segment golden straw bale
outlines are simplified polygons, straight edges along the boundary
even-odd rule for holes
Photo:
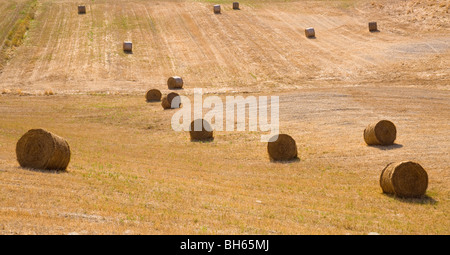
[[[159,90],[155,89],[149,89],[146,94],[146,98],[147,102],[157,102],[161,101],[162,94]]]
[[[173,76],[168,79],[167,84],[169,89],[180,89],[182,88],[184,83],[182,78],[178,76]]]
[[[428,186],[428,175],[421,165],[415,162],[409,161],[402,161],[404,162],[391,163],[386,166],[382,171],[380,178],[380,185],[384,193],[391,194],[401,197],[420,197],[424,195]]]
[[[197,120],[192,121],[190,127],[189,132],[190,130],[190,135],[191,141],[209,141],[214,139],[213,135],[213,131],[211,125],[205,120],[201,119],[197,119]],[[194,127],[197,126],[197,129]],[[199,129],[201,130],[196,130]]]
[[[22,167],[29,168],[55,170],[65,170],[69,163],[71,154],[69,145],[65,139],[42,129],[31,129],[21,137],[17,143],[16,148],[16,154],[18,162]]]
[[[292,160],[297,158],[297,148],[295,140],[290,136],[286,134],[279,134],[277,140],[274,140],[275,136],[269,140],[267,148],[270,159],[276,161],[287,161]]]
[[[393,144],[396,138],[397,131],[395,126],[391,121],[385,120],[378,121],[380,122],[370,124],[365,128],[364,133],[364,138],[365,142],[369,145],[389,145]]]

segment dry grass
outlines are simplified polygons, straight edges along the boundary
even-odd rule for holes
[[[398,7],[380,9],[371,7],[369,1],[261,1],[255,0],[241,2],[241,11],[232,11],[232,1],[223,1],[223,15],[214,15],[212,11],[213,1],[170,1],[114,0],[89,2],[87,15],[78,15],[75,8],[79,3],[73,0],[44,1],[40,2],[32,28],[28,31],[26,42],[0,75],[0,88],[22,87],[24,82],[30,90],[42,90],[50,86],[56,90],[70,92],[107,90],[126,93],[141,91],[150,87],[162,90],[168,77],[176,74],[184,78],[188,89],[197,86],[216,91],[263,91],[268,88],[276,88],[280,90],[294,89],[300,86],[314,86],[328,82],[341,82],[345,84],[360,84],[365,81],[405,85],[412,81],[419,80],[433,87],[447,85],[445,79],[449,74],[448,27],[444,24],[450,24],[449,16],[439,11],[436,15],[442,27],[429,27],[429,31],[417,32],[423,23],[410,21],[409,17],[392,11]],[[131,40],[138,49],[132,54],[123,53],[121,42]],[[378,20],[381,33],[368,33],[367,21]],[[314,41],[304,37],[304,27],[314,27],[318,36]],[[434,9],[424,8],[423,17],[433,17]],[[357,2],[356,7],[342,8],[342,3]],[[401,1],[384,1],[392,6]]]
[[[449,71],[450,62],[448,5],[426,5],[432,1],[365,1],[307,1],[243,0],[240,11],[232,11],[232,0],[126,1],[127,8],[123,8],[125,0],[98,0],[90,2],[87,15],[78,15],[75,8],[79,3],[72,0],[42,0],[25,40],[0,74],[0,234],[66,234],[72,232],[87,234],[364,234],[371,232],[386,234],[449,234],[449,160],[450,136],[448,129],[450,116]],[[224,98],[237,92],[241,95],[281,95],[281,132],[289,134],[296,140],[299,160],[288,163],[271,163],[259,132],[214,132],[214,140],[207,143],[192,143],[188,132],[177,133],[170,129],[171,116],[176,110],[163,110],[160,103],[146,103],[142,96],[150,86],[167,95],[167,77],[176,74],[182,76],[187,87],[179,93],[192,98],[192,88],[204,88],[204,92]],[[20,168],[15,158],[15,143],[25,131],[39,126],[66,138],[73,154],[67,172],[35,171]],[[425,199],[401,199],[383,194],[379,182],[381,171],[389,162],[410,160],[420,163],[428,172],[429,184]],[[367,125],[381,119],[393,120],[397,128],[397,138],[393,146],[366,146],[362,132]],[[9,30],[18,20],[28,1],[1,1],[0,40],[8,35]],[[121,42],[131,40],[140,48],[132,54],[123,53]],[[320,36],[312,41],[304,37],[304,27],[314,26]],[[379,20],[380,33],[367,32],[367,21]],[[223,5],[222,15],[214,15],[211,8],[216,3]]]
[[[191,143],[188,132],[177,133],[170,129],[170,119],[174,111],[164,111],[158,103],[150,104],[143,102],[142,95],[67,95],[20,97],[9,95],[0,97],[0,131],[0,191],[3,195],[0,202],[0,232],[4,234],[14,233],[64,234],[72,232],[92,234],[124,233],[159,234],[364,234],[371,232],[386,234],[448,234],[449,191],[448,160],[449,135],[446,125],[450,116],[448,102],[450,95],[442,91],[428,91],[428,97],[419,89],[340,89],[331,90],[311,89],[281,95],[281,130],[291,134],[297,142],[300,161],[287,164],[269,162],[265,144],[260,142],[260,132],[215,132],[215,140],[208,143]],[[33,171],[19,168],[14,155],[14,144],[23,132],[37,126],[45,128],[66,138],[71,145],[73,155],[67,173]],[[379,184],[379,175],[386,163],[397,159],[420,161],[429,174],[430,181],[425,199],[400,199],[382,194]],[[361,133],[366,123],[378,119],[380,115],[391,117],[397,124],[399,132],[397,144],[388,148],[366,146]],[[388,94],[392,100],[379,107],[379,101]],[[411,102],[410,98],[421,95],[420,99]],[[300,107],[292,112],[292,102]],[[409,110],[398,109],[399,104]]]
[[[22,7],[20,13],[16,17],[17,20],[14,25],[10,28],[4,41],[0,41],[4,43],[0,46],[0,71],[8,60],[12,57],[13,52],[15,48],[19,47],[24,41],[27,32],[30,28],[32,20],[35,18],[35,13],[37,9],[38,0],[30,0],[25,3]]]

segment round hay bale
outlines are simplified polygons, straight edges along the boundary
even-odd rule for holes
[[[78,8],[78,13],[81,14],[86,14],[86,6],[82,5],[79,5]]]
[[[220,14],[221,12],[221,6],[219,5],[214,5],[213,8],[215,14]]]
[[[157,102],[161,101],[162,94],[159,90],[155,89],[151,89],[147,91],[146,96],[146,101],[149,102]]]
[[[190,127],[189,132],[190,130],[190,135],[191,141],[209,141],[214,139],[213,134],[213,132],[210,124],[205,120],[201,119],[197,119],[197,120],[192,121]],[[201,124],[201,130],[197,130],[195,129],[195,125],[200,126]]]
[[[167,84],[169,89],[182,89],[184,83],[182,78],[178,76],[173,76],[168,79]]]
[[[305,36],[309,38],[314,38],[315,36],[315,32],[314,28],[310,27],[311,28],[306,28],[305,31]]]
[[[274,140],[276,136],[275,136],[269,140],[268,145],[268,153],[271,160],[278,161],[285,161],[292,160],[297,158],[297,147],[294,139],[290,136],[286,134],[279,134],[277,140]]]
[[[378,121],[380,122],[370,124],[365,128],[364,133],[364,138],[365,142],[369,145],[392,145],[396,138],[396,127],[391,121],[385,120]]]
[[[171,105],[168,101],[167,96],[164,96],[162,99],[161,104],[164,109],[171,109]]]
[[[417,163],[410,161],[402,161],[404,162],[392,163],[388,164],[383,170],[380,177],[380,185],[384,193],[391,194],[401,197],[420,197],[424,195],[428,186],[428,177],[427,173],[422,166]]]
[[[124,41],[123,44],[123,50],[126,52],[132,52],[132,42],[130,41]]]
[[[181,102],[179,102],[177,106],[173,106],[172,103],[173,100],[177,97],[179,97],[179,94],[172,92],[167,95],[168,96],[163,97],[162,102],[162,107],[165,109],[172,109],[179,108],[181,106]]]
[[[377,26],[377,22],[370,22],[368,23],[369,29],[370,32],[378,31]]]
[[[65,139],[42,129],[31,129],[21,137],[17,143],[16,150],[17,159],[21,167],[48,170],[65,170],[69,163],[71,154],[69,145]]]
[[[233,2],[233,6],[232,4],[234,10],[239,10],[240,9],[239,6],[239,2]]]

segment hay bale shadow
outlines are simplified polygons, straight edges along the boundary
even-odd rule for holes
[[[169,88],[169,90],[180,90],[180,91],[185,89],[183,88]]]
[[[311,39],[312,40],[316,39],[316,36],[309,36],[311,37],[307,37],[307,39]]]
[[[191,142],[200,143],[210,143],[214,141],[214,137],[213,137],[209,139],[198,140],[200,139],[190,139]]]
[[[179,109],[183,107],[183,104],[180,104],[178,108],[163,108],[164,112],[166,110],[175,110]]]
[[[368,31],[371,33],[379,33],[381,31],[377,29],[377,30]]]
[[[389,145],[368,145],[369,147],[373,147],[378,149],[381,150],[391,150],[398,149],[403,147],[403,145],[394,143],[395,144]]]
[[[133,51],[125,51],[124,49],[124,53],[127,54],[133,54]]]
[[[427,195],[421,196],[423,197],[411,198],[406,198],[397,196],[393,194],[389,194],[383,193],[383,195],[387,196],[401,202],[413,204],[429,204],[434,205],[438,203],[438,201],[431,197]]]
[[[43,173],[50,174],[61,174],[70,173],[66,170],[68,169],[62,170],[50,170],[40,169],[30,168],[18,166],[17,169],[27,170],[27,171]]]
[[[296,157],[290,160],[275,160],[271,158],[270,157],[270,162],[272,163],[285,164],[289,164],[297,162],[300,162],[300,158],[298,157]]]

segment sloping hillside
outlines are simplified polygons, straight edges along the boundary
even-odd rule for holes
[[[230,0],[217,0],[223,7],[222,15],[213,15],[214,0],[130,0],[87,0],[87,14],[78,15],[76,0],[0,0],[0,40],[5,45],[5,40],[26,15],[30,3],[36,2],[36,12],[22,36],[23,44],[9,48],[0,75],[0,234],[369,234],[450,234],[450,153],[450,39],[449,0],[339,0],[333,1],[241,0],[241,10],[232,10]],[[186,84],[177,92],[194,101],[193,88],[200,88],[224,102],[228,96],[279,96],[279,131],[295,138],[299,159],[291,162],[271,162],[266,144],[260,140],[265,130],[227,131],[214,130],[214,141],[192,143],[188,131],[176,132],[171,125],[172,116],[180,110],[164,110],[159,102],[146,102],[143,95],[148,88],[158,88],[165,96],[168,92],[166,81],[172,75],[182,76]],[[46,171],[19,167],[15,146],[24,133],[34,128],[43,128],[66,139],[70,145],[71,159],[67,171]],[[426,169],[429,178],[426,194],[418,198],[403,198],[383,193],[380,184],[380,175],[387,163],[410,160],[418,162]],[[384,118],[396,124],[396,142],[388,146],[367,146],[363,138],[364,128]],[[133,54],[123,53],[123,40],[133,40]],[[306,39],[304,32],[305,27],[315,27],[316,38]],[[370,33],[368,29],[368,21],[378,21],[379,32]],[[242,124],[239,119],[223,115],[223,123]],[[249,112],[255,113],[261,108],[249,106]],[[187,99],[181,110],[188,109]]]
[[[0,21],[0,73],[9,59],[13,58],[14,50],[21,45],[26,39],[27,33],[30,28],[31,23],[34,18],[37,7],[37,0],[23,0],[15,1],[12,0],[8,1],[0,1],[0,12],[2,15]]]
[[[164,88],[167,77],[174,75],[183,76],[187,84],[186,88],[201,87],[213,91],[271,91],[337,83],[347,85],[368,83],[414,85],[418,79],[429,86],[444,86],[448,75],[450,41],[449,34],[448,1],[431,5],[421,4],[412,6],[404,1],[379,1],[375,3],[363,1],[316,1],[270,2],[246,1],[241,3],[241,10],[232,10],[231,1],[223,1],[222,15],[213,14],[211,1],[96,1],[87,3],[87,14],[81,16],[77,12],[78,1],[54,1],[42,0],[34,22],[25,44],[18,49],[15,58],[10,60],[0,76],[0,88],[19,89],[33,93],[45,89],[52,89],[60,93],[73,93],[91,91],[143,92],[149,87]],[[122,50],[123,40],[133,40],[134,54],[125,54]],[[305,27],[315,27],[316,39],[307,39],[304,35]],[[379,33],[369,33],[367,23],[373,20],[378,21]],[[412,20],[411,11],[422,14]]]

